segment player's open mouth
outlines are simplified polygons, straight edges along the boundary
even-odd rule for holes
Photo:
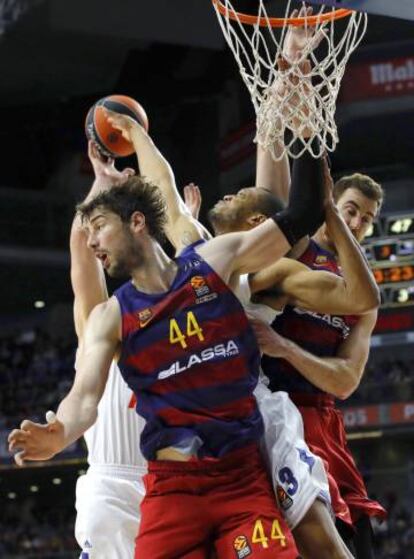
[[[98,258],[101,262],[104,268],[107,268],[109,265],[109,259],[107,254],[102,252],[97,252],[99,253],[95,253],[96,258]]]

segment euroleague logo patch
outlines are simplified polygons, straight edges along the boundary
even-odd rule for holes
[[[195,292],[197,296],[202,296],[207,294],[210,293],[210,289],[204,277],[200,276],[193,276],[190,281],[190,283]]]
[[[285,511],[289,509],[293,504],[293,500],[292,499],[286,492],[281,485],[277,485],[276,492],[278,502],[281,509]]]
[[[251,555],[252,551],[248,541],[247,537],[243,535],[241,535],[236,537],[233,543],[234,551],[235,549],[237,559],[242,559]]]
[[[190,280],[190,284],[194,291],[196,295],[196,304],[201,304],[199,303],[207,302],[217,297],[217,293],[213,293],[207,283],[206,279],[202,276],[193,276]]]

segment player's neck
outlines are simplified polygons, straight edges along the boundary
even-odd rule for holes
[[[143,255],[143,262],[138,267],[134,269],[131,275],[132,281],[136,288],[141,291],[148,293],[162,293],[169,290],[175,278],[177,271],[177,265],[164,251],[158,243],[152,241],[146,248]]]

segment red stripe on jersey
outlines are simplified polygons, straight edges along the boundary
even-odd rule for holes
[[[173,291],[168,295],[164,297],[157,303],[148,302],[148,309],[151,309],[152,318],[156,316],[158,321],[177,313],[179,311],[194,304],[198,296],[196,292],[189,282],[188,282],[177,291]],[[122,318],[123,337],[125,337],[141,327],[139,316],[140,311],[145,310],[145,306],[140,305],[137,309],[129,313],[123,313]],[[219,294],[228,292],[227,285],[218,278],[216,274],[212,273],[203,277],[211,292]],[[151,317],[145,324],[145,326],[151,322]]]
[[[131,312],[123,314],[122,319],[123,336],[124,338],[139,329],[148,325],[155,316],[158,322],[164,316],[169,316],[173,311],[176,312],[188,306],[191,293],[191,287],[187,284],[177,292],[173,292],[160,302],[155,304],[151,304],[148,301],[148,307],[142,306]],[[150,316],[142,325],[140,318],[140,313],[147,308],[150,310]]]
[[[198,354],[202,351],[218,345],[217,320],[203,321],[199,323],[204,340],[200,340],[197,335],[185,336],[186,349],[178,341],[172,345],[168,337],[169,331],[166,332],[166,338],[147,346],[137,353],[125,357],[125,362],[127,366],[131,366],[139,370],[140,374],[152,374],[167,363],[175,362],[183,358],[188,359],[191,354]],[[227,342],[231,337],[233,332],[237,334],[243,326],[247,329],[248,325],[248,319],[242,310],[239,312],[222,316],[220,326],[225,328],[221,335],[222,344]]]
[[[140,327],[139,318],[138,319],[138,314],[136,311],[135,313],[123,314],[122,317],[122,326],[123,338],[129,333],[133,332],[134,331]]]
[[[241,420],[252,415],[256,408],[256,402],[254,397],[249,396],[212,409],[185,411],[178,409],[169,407],[161,410],[157,413],[157,417],[165,421],[170,427],[188,425],[192,423],[198,424],[213,420],[233,421],[237,420]]]
[[[343,341],[344,338],[342,330],[326,325],[322,319],[318,319],[314,317],[306,317],[303,315],[298,316],[293,312],[289,317],[289,321],[285,319],[280,328],[276,327],[277,332],[293,339],[298,343],[310,344],[322,346],[335,346]]]
[[[246,361],[245,356],[241,355],[236,357],[219,362],[203,362],[201,371],[195,366],[178,374],[174,374],[167,378],[155,382],[150,389],[152,393],[159,395],[184,392],[217,386],[234,382],[246,376],[250,372]]]

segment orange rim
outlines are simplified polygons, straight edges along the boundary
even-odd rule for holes
[[[267,18],[263,17],[259,18],[257,16],[236,12],[225,7],[220,0],[212,0],[213,3],[217,8],[221,15],[228,17],[234,21],[239,21],[245,24],[252,25],[258,24],[261,27],[284,27],[285,25],[300,26],[306,25],[313,26],[324,22],[341,19],[350,16],[353,12],[353,10],[345,9],[334,10],[320,15],[311,16],[306,18]]]

